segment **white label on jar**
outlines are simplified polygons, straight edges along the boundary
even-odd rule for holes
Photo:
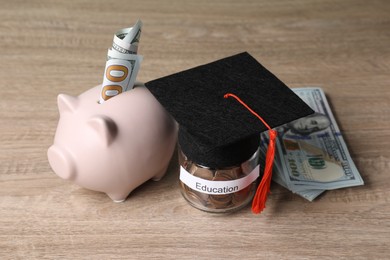
[[[203,179],[195,176],[191,174],[180,165],[180,180],[190,188],[196,191],[212,195],[220,195],[233,193],[241,190],[245,188],[249,185],[259,177],[259,164],[251,173],[246,176],[239,179],[227,181],[212,181]]]

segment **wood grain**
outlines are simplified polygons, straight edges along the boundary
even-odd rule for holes
[[[250,1],[173,1],[91,1],[43,1],[1,0],[0,25],[0,259],[281,259],[388,259],[390,255],[390,115],[390,6],[389,1],[344,0]],[[106,195],[81,188],[54,175],[47,161],[46,150],[52,143],[58,118],[56,98],[59,92],[77,95],[91,87],[101,83],[107,50],[117,29],[131,25],[139,17],[145,22],[139,51],[144,57],[138,80],[146,81],[247,50],[290,87],[321,86],[325,90],[357,166],[366,182],[366,186],[330,191],[311,203],[274,184],[265,212],[255,216],[246,208],[234,214],[218,216],[201,212],[189,206],[181,196],[177,185],[178,169],[174,159],[167,175],[159,182],[147,182],[135,191],[126,202],[118,204],[112,202]]]

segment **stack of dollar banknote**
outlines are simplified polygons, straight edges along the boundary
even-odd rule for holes
[[[314,114],[297,120],[282,126],[276,128],[278,133],[273,172],[273,181],[279,184],[310,201],[314,200],[318,196],[326,190],[330,190],[352,186],[363,185],[364,183],[349,153],[345,142],[341,134],[324,93],[321,88],[296,88],[292,90],[314,110]],[[265,156],[269,139],[266,132],[261,135],[261,155],[263,162]]]

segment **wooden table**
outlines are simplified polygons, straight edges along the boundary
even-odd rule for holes
[[[390,101],[390,1],[345,0],[251,1],[156,1],[47,1],[2,1],[0,16],[0,259],[155,259],[389,259],[390,255]],[[102,82],[107,50],[117,29],[131,26],[140,17],[144,23],[139,52],[145,57],[137,80],[147,81],[243,51],[249,52],[290,87],[319,86],[325,90],[353,158],[365,182],[365,186],[329,191],[312,203],[273,183],[266,210],[260,215],[253,215],[248,207],[234,214],[218,216],[194,209],[182,198],[178,186],[178,167],[174,160],[167,174],[160,182],[147,182],[139,188],[123,203],[113,203],[105,194],[87,190],[57,177],[48,164],[46,150],[52,143],[58,119],[56,96],[60,93],[77,95]]]

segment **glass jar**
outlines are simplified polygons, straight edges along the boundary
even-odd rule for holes
[[[218,169],[212,169],[189,160],[179,146],[180,182],[181,192],[185,199],[194,207],[207,212],[218,213],[226,213],[235,211],[240,209],[247,205],[252,199],[257,189],[256,181],[259,176],[259,149],[246,161],[235,166]]]

